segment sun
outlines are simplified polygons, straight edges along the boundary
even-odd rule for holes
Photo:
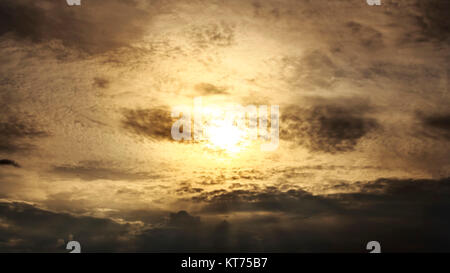
[[[207,106],[202,108],[201,112],[202,118],[203,143],[208,150],[224,152],[228,154],[235,154],[244,150],[249,144],[248,132],[247,128],[237,125],[233,116],[227,110],[225,107],[217,107]]]
[[[205,129],[206,146],[213,149],[218,150],[223,150],[230,153],[236,153],[240,151],[245,147],[247,143],[246,138],[246,131],[234,125],[230,122],[223,120],[213,120]]]

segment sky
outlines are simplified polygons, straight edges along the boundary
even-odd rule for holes
[[[86,252],[366,252],[366,242],[379,241],[383,252],[423,252],[450,251],[450,134],[449,85],[450,59],[449,0],[382,0],[381,6],[369,6],[365,0],[330,1],[326,0],[166,0],[81,0],[81,6],[68,6],[65,0],[1,0],[0,9],[0,252],[65,252],[67,241],[78,240]],[[220,122],[230,105],[279,106],[279,144],[273,151],[260,150],[261,140],[248,139],[248,132]],[[201,112],[208,121],[210,133],[203,141],[175,141],[170,132],[176,119],[171,111],[178,106]],[[203,109],[194,108],[195,98],[201,98]]]

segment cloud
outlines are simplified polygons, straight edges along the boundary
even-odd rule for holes
[[[168,222],[168,226],[190,228],[194,228],[200,224],[200,217],[196,217],[192,216],[188,213],[185,211],[180,211],[176,213],[170,213]]]
[[[105,180],[111,180],[115,181],[120,180],[130,181],[152,179],[159,177],[146,172],[134,172],[126,170],[121,169],[111,165],[105,162],[93,161],[82,161],[75,165],[66,165],[54,166],[50,173],[55,174],[60,177],[65,178],[76,178],[81,179],[86,181]]]
[[[331,206],[327,205],[327,200],[320,197],[314,196],[307,192],[300,189],[290,189],[286,191],[281,191],[275,187],[266,187],[265,189],[251,190],[243,190],[221,191],[206,192],[191,198],[195,202],[207,202],[202,210],[203,212],[214,213],[250,212],[254,211],[287,212],[299,214],[306,216],[326,211],[330,212]]]
[[[249,169],[239,168],[241,169],[235,169],[230,172],[226,173],[204,173],[199,175],[191,180],[190,182],[195,182],[199,184],[204,186],[215,185],[225,185],[227,182],[232,181],[246,180],[246,183],[248,186],[250,181],[261,181],[270,178],[268,174],[256,169],[251,168]]]
[[[42,130],[38,128],[32,117],[24,117],[12,116],[11,113],[7,113],[7,115],[0,119],[0,138],[2,139],[2,143],[0,143],[0,152],[11,153],[26,151],[33,149],[35,147],[31,144],[27,141],[37,138],[41,138],[47,136],[48,134]]]
[[[60,239],[65,241],[70,237],[81,242],[84,252],[103,251],[110,252],[123,251],[196,252],[203,251],[326,252],[365,252],[365,243],[374,240],[381,242],[383,252],[410,252],[447,251],[450,244],[448,212],[450,208],[450,178],[436,180],[428,179],[402,179],[384,178],[371,181],[352,182],[353,192],[324,195],[314,195],[297,188],[283,190],[277,187],[267,187],[260,191],[245,190],[216,191],[200,193],[195,201],[201,207],[194,214],[184,211],[168,214],[166,223],[160,221],[161,212],[149,211],[140,211],[131,214],[133,219],[147,218],[151,226],[121,221],[117,222],[106,218],[83,217],[47,211],[28,204],[15,202],[0,202],[0,248],[1,252],[38,251],[66,252]]]
[[[377,240],[382,243],[384,251],[446,251],[450,244],[450,237],[446,231],[450,225],[446,215],[450,205],[450,177],[441,180],[421,179],[382,179],[366,182],[356,182],[360,189],[349,193],[314,196],[301,190],[281,190],[277,188],[271,188],[260,191],[232,191],[203,193],[193,200],[204,203],[203,210],[209,213],[225,213],[229,215],[242,214],[241,218],[229,219],[231,225],[247,231],[251,236],[261,238],[253,247],[252,251],[282,249],[286,251],[326,251],[364,251],[364,246],[368,241]],[[271,216],[274,221],[259,222],[257,215]],[[258,220],[258,228],[252,228]],[[274,231],[274,224],[279,231],[278,233]]]
[[[168,225],[156,228],[146,230],[136,237],[136,250],[139,252],[157,251],[158,252],[197,252],[212,251],[217,252],[228,251],[236,249],[232,227],[226,220],[213,221],[212,223],[202,222],[199,217],[194,216],[184,211],[170,214]]]
[[[124,118],[122,121],[122,126],[127,130],[137,135],[141,136],[155,140],[165,140],[172,141],[171,130],[173,124],[175,120],[171,116],[171,114],[167,107],[158,107],[160,108],[142,109],[125,109],[123,114]]]
[[[18,168],[20,168],[20,165],[16,162],[12,160],[6,159],[0,159],[0,165],[11,166]]]
[[[450,237],[447,231],[450,225],[446,215],[450,205],[450,178],[437,180],[425,179],[382,179],[366,182],[355,182],[359,189],[349,193],[315,196],[300,189],[282,190],[276,187],[269,187],[259,191],[213,191],[209,193],[201,193],[196,201],[203,204],[203,213],[218,219],[212,222],[201,221],[193,232],[189,229],[171,229],[163,228],[150,230],[142,234],[139,241],[141,249],[147,244],[153,249],[195,251],[266,251],[277,252],[281,251],[306,252],[365,252],[365,244],[372,240],[380,241],[384,252],[393,252],[410,251],[414,252],[445,251],[450,244]],[[182,212],[188,220],[183,225],[190,226],[190,214]],[[225,222],[220,217],[228,217]]]
[[[109,87],[110,81],[107,79],[100,77],[96,77],[92,80],[94,81],[93,86],[98,88],[105,89]]]
[[[354,181],[376,177],[445,177],[449,175],[447,92],[448,42],[448,0],[410,0],[384,1],[382,7],[371,8],[362,0],[336,1],[225,1],[220,6],[202,1],[186,4],[176,1],[126,0],[85,0],[81,7],[68,7],[64,1],[0,0],[0,33],[3,85],[0,97],[0,152],[6,161],[0,164],[0,197],[39,201],[46,209],[23,203],[0,203],[0,252],[23,251],[66,251],[62,242],[72,237],[81,241],[84,251],[273,251],[365,251],[365,242],[372,240],[381,240],[383,251],[446,251],[450,249],[448,212],[449,202],[448,179],[381,179],[373,181]],[[265,156],[253,150],[236,155],[236,159],[218,154],[211,160],[202,160],[201,147],[183,146],[182,151],[193,149],[188,161],[177,144],[170,144],[172,120],[167,106],[132,109],[128,107],[150,101],[182,101],[194,94],[209,96],[210,100],[222,99],[268,105],[279,104],[282,116],[280,137],[294,148],[282,146],[278,153]],[[7,167],[14,166],[7,157],[27,165],[26,170]],[[73,59],[61,61],[56,50],[73,54]],[[21,108],[36,114],[38,118],[14,113]],[[65,214],[61,211],[85,215],[103,215],[104,219]],[[129,139],[154,140],[146,146]],[[37,147],[41,150],[23,156],[11,153],[27,152]],[[79,159],[105,157],[105,161],[79,161]],[[153,175],[152,167],[165,175]],[[307,100],[309,95],[324,98]],[[95,123],[85,124],[84,117]],[[426,114],[415,115],[416,109]],[[49,129],[41,129],[40,121]],[[51,133],[52,139],[42,139]],[[370,102],[358,98],[370,98]]]
[[[200,83],[195,86],[195,90],[199,92],[201,96],[202,94],[203,96],[214,95],[224,95],[229,93],[227,91],[226,93],[226,88],[222,87],[219,87],[212,84],[206,83]]]
[[[217,23],[211,22],[213,23],[207,24],[194,26],[188,31],[188,35],[193,43],[201,49],[219,47],[227,47],[233,45],[235,42],[234,26],[230,24],[223,22]]]
[[[359,44],[369,50],[375,51],[383,46],[383,37],[382,33],[371,27],[367,25],[363,25],[357,22],[351,21],[346,25],[350,30],[352,36],[359,39]]]
[[[341,78],[345,76],[345,73],[343,69],[338,67],[330,57],[324,52],[317,50],[308,52],[301,56],[288,56],[283,58],[283,74],[286,81],[295,88],[300,88],[305,90],[328,89],[334,86],[335,83]]]
[[[332,153],[352,151],[361,139],[379,126],[376,120],[367,116],[370,108],[363,103],[352,101],[345,100],[338,102],[333,101],[318,104],[308,109],[292,105],[285,108],[281,117],[281,125],[280,138],[286,140],[293,141],[300,145],[303,145],[313,151],[318,151]]]
[[[84,2],[81,7],[68,7],[65,1],[58,1],[46,0],[37,2],[30,0],[5,0],[0,3],[0,35],[11,33],[17,39],[26,39],[34,43],[42,43],[53,39],[60,40],[67,47],[75,48],[87,53],[101,53],[116,48],[129,45],[144,34],[145,28],[159,8],[156,4],[147,9],[143,9],[135,0],[117,0],[109,1],[107,5],[98,0],[92,0]]]
[[[448,1],[436,0],[431,0],[429,1],[418,1],[417,5],[419,11],[420,9],[422,16],[416,17],[417,23],[421,28],[422,30],[422,35],[427,38],[435,39],[441,41],[446,41],[450,36],[450,24],[448,21],[448,10],[450,10],[450,4]]]
[[[198,187],[196,188],[192,187],[189,183],[181,183],[180,187],[176,189],[176,193],[179,195],[183,195],[193,193],[198,193],[203,191],[203,189]]]
[[[361,69],[360,74],[357,76],[366,79],[370,79],[378,81],[386,81],[392,84],[398,88],[407,91],[411,89],[410,83],[419,86],[426,86],[427,89],[438,88],[436,85],[441,79],[443,70],[426,64],[409,64],[407,65],[390,62],[374,61],[368,67]]]
[[[428,115],[426,116],[422,114],[419,114],[419,118],[421,119],[422,124],[425,128],[424,134],[430,137],[434,137],[441,138],[446,140],[450,140],[450,115],[446,114],[440,114]]]
[[[47,134],[37,128],[30,122],[24,120],[20,120],[16,117],[10,117],[7,119],[0,123],[0,133],[2,137],[9,138],[20,138],[27,137],[31,138],[43,136]]]
[[[29,204],[17,202],[0,202],[0,252],[69,252],[65,249],[65,245],[70,238],[82,242],[82,251],[89,252],[126,250],[128,248],[120,239],[129,236],[129,226],[120,224],[108,219],[104,219],[91,217],[77,217],[69,214],[53,212],[41,209]]]

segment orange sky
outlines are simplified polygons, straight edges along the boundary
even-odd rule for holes
[[[109,221],[126,235],[112,235],[111,251],[138,251],[146,248],[135,241],[137,236],[143,236],[152,242],[154,229],[181,225],[200,216],[202,227],[208,230],[226,220],[231,227],[229,249],[236,249],[240,236],[247,233],[264,250],[322,251],[321,247],[277,245],[267,238],[275,238],[274,229],[284,230],[286,234],[305,233],[331,225],[337,233],[352,230],[353,225],[373,222],[391,223],[391,216],[376,210],[390,207],[398,192],[405,194],[410,186],[423,198],[433,185],[434,192],[443,192],[441,205],[448,202],[446,186],[450,172],[448,90],[449,54],[448,5],[445,1],[385,0],[381,6],[368,6],[364,0],[334,1],[241,1],[159,1],[141,0],[83,1],[81,6],[68,7],[63,1],[6,0],[1,2],[0,59],[0,159],[13,160],[19,167],[6,160],[0,166],[0,212],[0,251],[16,250],[43,251],[59,249],[61,242],[83,234],[83,230],[62,227],[44,250],[25,242],[30,234],[18,230],[20,221],[10,214],[11,206],[24,206],[24,212],[46,211],[55,216],[101,218]],[[206,143],[174,141],[170,135],[172,108],[179,105],[193,106],[195,97],[202,97],[203,106],[220,110],[228,104],[280,106],[280,143],[275,151],[260,151],[258,141],[241,142],[241,132],[217,123]],[[410,195],[396,217],[421,229],[423,222],[409,215],[411,208],[428,217],[421,202]],[[155,242],[155,251],[184,248],[164,242]],[[370,220],[353,215],[354,211],[374,207],[364,212]],[[381,194],[377,203],[361,194]],[[426,244],[410,245],[411,250],[423,249]],[[370,228],[361,227],[360,234],[370,234]],[[355,246],[336,245],[336,251]],[[250,228],[261,221],[261,231]],[[103,232],[102,225],[92,238]],[[187,215],[175,213],[181,210],[188,211]],[[42,234],[49,228],[43,224]],[[215,250],[217,246],[201,246]]]

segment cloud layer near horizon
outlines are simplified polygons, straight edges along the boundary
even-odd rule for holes
[[[138,222],[128,213],[124,220],[118,222],[107,218],[83,217],[48,211],[29,204],[17,202],[0,202],[0,251],[31,252],[66,252],[62,249],[69,239],[81,241],[84,252],[106,251],[111,252],[131,251],[144,252],[206,252],[210,251],[281,252],[364,252],[364,242],[376,239],[382,243],[384,252],[410,251],[415,252],[435,252],[446,251],[450,238],[447,231],[450,226],[445,213],[450,208],[449,179],[435,180],[403,180],[381,179],[360,184],[360,192],[315,196],[301,189],[284,191],[274,187],[258,191],[243,191],[213,192],[200,194],[194,201],[204,203],[200,211],[206,214],[205,218],[194,216],[185,211],[174,213],[147,211],[141,211]],[[143,220],[145,213],[148,220]]]

